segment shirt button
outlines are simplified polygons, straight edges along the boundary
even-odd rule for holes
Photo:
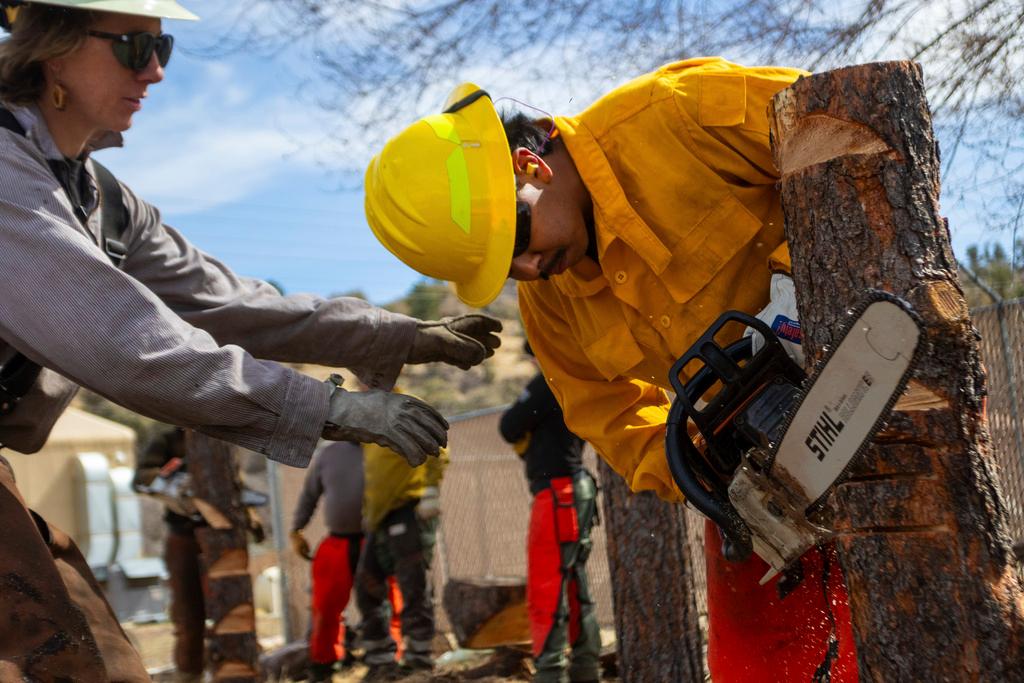
[[[615,273],[615,281],[619,284],[623,284],[627,282],[628,278],[628,274],[624,270],[620,270]]]
[[[669,328],[671,325],[671,318],[667,315],[662,315],[660,318],[660,324],[665,328]]]

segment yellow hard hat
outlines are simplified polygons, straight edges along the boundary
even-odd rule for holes
[[[365,176],[365,209],[369,225],[380,242],[399,259],[424,275],[452,282],[461,301],[478,308],[490,303],[498,294],[508,276],[515,241],[516,187],[510,149],[501,121],[488,94],[472,83],[464,83],[450,93],[443,113],[422,118],[391,139],[370,163]]]
[[[98,12],[108,12],[169,19],[199,20],[197,16],[183,7],[174,0],[0,0],[0,5],[4,8],[6,28],[15,21],[18,6],[24,4],[44,4]]]

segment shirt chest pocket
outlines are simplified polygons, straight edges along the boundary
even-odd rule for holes
[[[644,359],[644,353],[634,338],[621,309],[621,304],[613,299],[606,288],[602,294],[573,302],[576,309],[577,332],[583,350],[591,364],[597,369],[606,380],[612,380],[625,374]]]
[[[762,227],[762,222],[739,201],[727,193],[721,202],[700,220],[687,235],[677,241],[672,251],[672,257],[660,278],[675,302],[682,304],[687,302],[713,280],[726,264],[738,254],[745,251]]]

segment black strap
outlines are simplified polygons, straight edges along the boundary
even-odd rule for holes
[[[120,267],[127,254],[127,247],[123,241],[123,236],[128,226],[128,213],[124,204],[122,191],[119,183],[110,171],[99,163],[94,160],[92,162],[100,192],[101,220],[101,233],[104,251],[116,267]]]
[[[0,127],[10,130],[21,136],[25,136],[25,131],[21,124],[11,112],[5,108],[0,107]]]
[[[127,248],[123,241],[123,236],[128,227],[129,219],[120,185],[112,173],[106,167],[92,159],[92,165],[99,190],[100,201],[102,246],[104,251],[116,267],[120,267],[127,253]],[[0,128],[5,128],[21,136],[25,135],[26,131],[14,115],[6,108],[0,107]],[[51,165],[51,170],[73,205],[79,204],[74,199],[79,193],[68,185],[73,181],[68,174],[59,172],[59,162]]]
[[[13,411],[17,403],[29,390],[35,382],[41,370],[40,366],[19,353],[15,353],[5,362],[0,367],[0,415],[5,415]]]
[[[477,100],[483,97],[490,99],[490,95],[484,90],[480,89],[473,92],[454,103],[443,111],[444,114],[454,113],[468,106]]]
[[[93,161],[100,197],[102,248],[115,267],[120,267],[128,253],[122,237],[128,228],[128,213],[124,205],[122,190],[114,175],[98,162]],[[11,413],[19,401],[31,388],[36,381],[41,370],[40,366],[19,353],[15,353],[0,364],[0,416]],[[26,131],[14,115],[7,108],[0,107],[0,127],[25,137]],[[51,166],[52,171],[74,206],[78,204],[73,198],[77,195],[68,185],[70,178]]]

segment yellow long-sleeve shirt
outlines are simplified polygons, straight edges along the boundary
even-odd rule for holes
[[[374,444],[365,444],[363,448],[365,481],[363,508],[363,527],[370,532],[375,531],[387,513],[411,501],[422,497],[425,488],[439,486],[449,459],[448,450],[443,448],[439,457],[428,457],[425,463],[415,468],[411,467],[403,457],[390,449]]]
[[[557,128],[593,200],[599,266],[589,259],[551,280],[519,283],[520,307],[528,336],[571,430],[590,443],[635,490],[653,490],[664,499],[678,500],[681,496],[670,475],[664,455],[665,424],[670,403],[665,392],[670,366],[725,309],[755,313],[767,303],[771,268],[789,269],[779,196],[775,186],[779,178],[770,155],[766,110],[770,98],[806,72],[782,67],[743,67],[715,57],[672,63],[614,90],[577,117],[556,119]]]

